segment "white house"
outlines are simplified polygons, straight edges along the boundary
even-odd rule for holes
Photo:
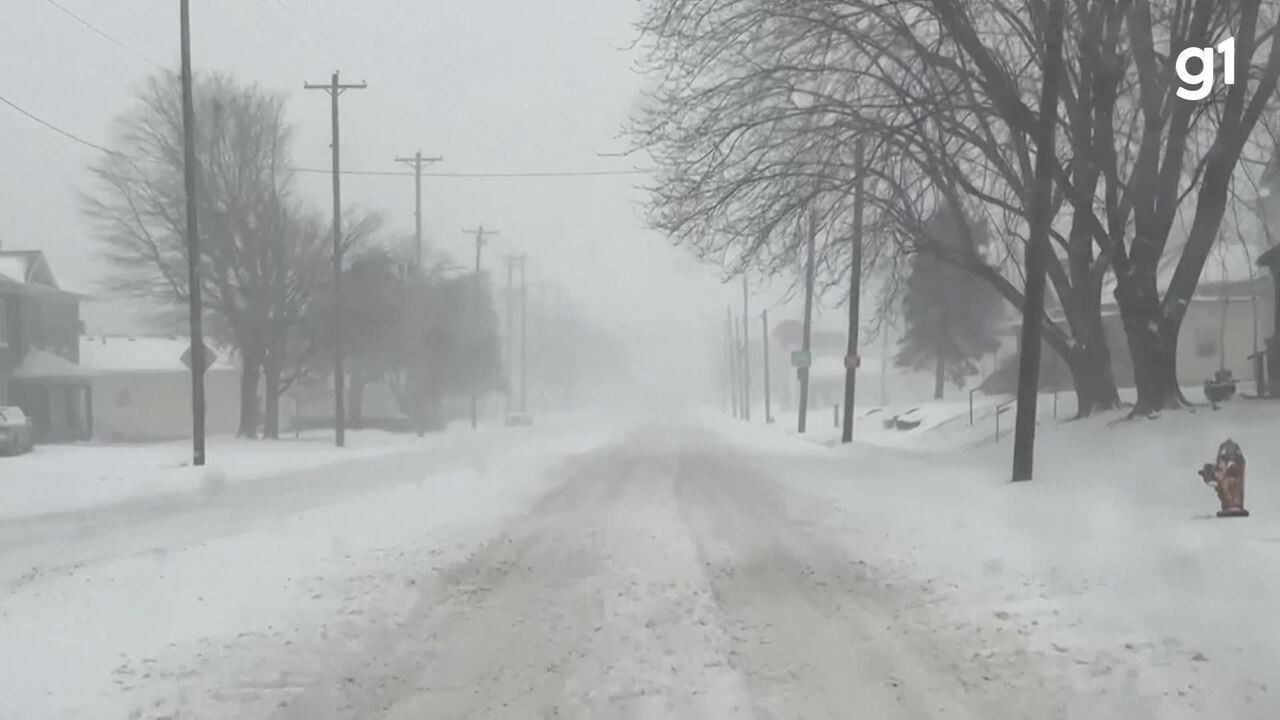
[[[91,372],[93,439],[108,442],[142,442],[190,437],[192,421],[190,373],[182,358],[190,346],[187,337],[139,336],[81,336],[79,350],[80,366]],[[239,373],[229,351],[215,349],[216,359],[205,375],[206,407],[206,432],[211,435],[236,433],[239,419]]]

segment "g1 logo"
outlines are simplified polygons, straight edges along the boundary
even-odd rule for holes
[[[1176,58],[1176,73],[1184,86],[1177,89],[1177,96],[1186,100],[1198,101],[1208,97],[1213,90],[1215,66],[1215,47],[1187,47]],[[1223,83],[1229,86],[1235,84],[1235,37],[1228,37],[1216,46],[1216,52],[1223,55]],[[1193,58],[1199,60],[1199,70],[1193,73],[1188,70],[1188,62]]]

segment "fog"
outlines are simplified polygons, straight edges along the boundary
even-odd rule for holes
[[[1280,404],[1280,1],[951,0],[3,0],[0,24],[0,530],[0,718],[354,719],[663,718],[1279,718],[1280,484]],[[333,117],[341,117],[341,176],[332,171]],[[432,159],[417,177],[403,159]]]
[[[505,0],[485,3],[376,0],[362,3],[198,0],[192,4],[193,65],[197,73],[230,73],[238,80],[288,92],[287,118],[295,126],[294,159],[302,168],[329,169],[329,101],[324,93],[302,91],[303,82],[326,82],[335,69],[346,82],[368,81],[368,90],[346,93],[341,102],[343,170],[406,171],[393,158],[421,152],[445,158],[426,173],[610,172],[643,169],[644,160],[606,156],[625,147],[620,134],[643,82],[633,70],[633,4],[578,0],[549,4]],[[502,283],[501,255],[527,253],[529,281],[561,285],[574,303],[625,343],[628,368],[613,380],[634,380],[651,399],[656,386],[684,398],[706,387],[707,359],[723,340],[708,333],[737,295],[717,275],[644,225],[638,207],[646,174],[575,177],[426,177],[422,183],[425,244],[470,264],[474,240],[461,231],[481,224],[500,233],[484,251],[484,265]],[[48,122],[91,143],[108,144],[114,119],[131,108],[139,85],[158,67],[177,68],[178,24],[177,11],[146,0],[62,4],[127,47],[100,36],[49,2],[26,0],[8,8],[0,32],[0,61],[14,70],[2,89],[5,97]],[[7,108],[0,115],[0,131],[9,139],[0,186],[0,241],[6,249],[43,249],[61,285],[95,296],[81,311],[89,332],[103,334],[146,332],[136,304],[113,301],[102,285],[109,270],[81,213],[77,194],[90,186],[85,167],[99,154]],[[412,177],[346,175],[343,182],[344,205],[382,212],[388,239],[411,235],[413,226]],[[329,212],[331,194],[328,174],[300,174],[297,185],[316,208]]]

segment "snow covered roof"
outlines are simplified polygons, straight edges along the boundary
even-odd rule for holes
[[[12,375],[16,378],[31,380],[48,380],[88,378],[96,374],[90,370],[46,350],[32,348]]]
[[[64,298],[86,299],[84,295],[61,289],[51,271],[43,253],[39,251],[0,251],[0,289],[26,294],[53,296]]]
[[[139,372],[187,372],[189,368],[180,360],[189,347],[189,338],[180,336],[81,336],[80,341],[80,358],[82,366],[106,373]],[[231,358],[232,354],[228,349],[218,348],[214,350],[217,358],[209,370],[230,370],[236,367]]]
[[[17,257],[9,254],[0,254],[0,275],[10,280],[18,282],[25,282],[27,274],[27,265],[21,257]]]
[[[51,271],[43,253],[37,250],[6,250],[0,252],[0,274],[10,279],[24,283],[36,283],[53,288],[58,288],[58,284]]]

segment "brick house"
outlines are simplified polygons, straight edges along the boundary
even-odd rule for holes
[[[0,405],[18,405],[31,418],[36,442],[60,442],[89,439],[92,434],[92,402],[90,373],[78,365],[80,324],[79,305],[84,296],[60,289],[43,254],[38,251],[0,251]]]

